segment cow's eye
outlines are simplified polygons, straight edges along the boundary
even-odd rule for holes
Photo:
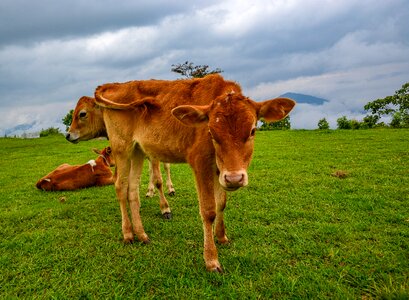
[[[256,128],[252,128],[250,135],[250,137],[254,137],[256,130]]]
[[[84,111],[82,111],[79,113],[79,117],[81,118],[85,118],[87,115],[88,114]]]

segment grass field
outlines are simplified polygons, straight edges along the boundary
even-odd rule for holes
[[[120,212],[113,187],[92,188],[71,192],[42,192],[35,188],[35,181],[62,163],[81,164],[96,156],[90,151],[92,147],[104,148],[108,141],[93,141],[72,145],[61,136],[29,140],[0,139],[0,298],[69,298],[196,299],[209,298],[232,299],[303,299],[369,299],[374,298],[409,299],[409,130],[380,130],[336,131],[289,131],[257,132],[253,162],[249,170],[249,186],[229,195],[226,211],[227,233],[231,241],[230,245],[218,246],[219,258],[224,270],[223,274],[206,273],[202,255],[203,237],[192,173],[187,165],[171,165],[176,195],[168,198],[173,212],[173,220],[167,221],[161,218],[157,196],[151,199],[143,199],[141,212],[145,229],[152,242],[148,245],[137,243],[125,246],[122,242]],[[143,196],[147,188],[148,176],[145,168],[141,190]],[[347,177],[333,176],[336,172]]]

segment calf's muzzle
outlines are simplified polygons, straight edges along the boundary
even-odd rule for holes
[[[226,171],[221,174],[221,178],[219,178],[219,180],[224,189],[230,191],[237,190],[238,188],[246,186],[248,183],[248,178],[247,174],[248,173],[243,170],[239,170],[241,171],[234,171],[232,172]]]

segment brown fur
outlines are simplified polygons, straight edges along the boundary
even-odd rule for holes
[[[96,102],[102,109],[102,114],[115,156],[117,164],[118,177],[115,185],[122,215],[122,228],[125,241],[132,241],[135,233],[139,241],[148,242],[148,237],[144,231],[140,217],[139,183],[142,163],[145,155],[155,160],[173,163],[187,162],[192,168],[195,176],[204,231],[204,258],[208,271],[221,271],[214,239],[214,233],[220,243],[228,243],[224,224],[223,213],[226,202],[226,191],[232,191],[248,184],[247,169],[250,163],[254,146],[254,134],[257,120],[263,117],[267,121],[277,121],[285,117],[295,105],[294,101],[284,98],[280,98],[262,102],[255,102],[243,96],[239,85],[230,81],[226,81],[219,75],[210,75],[202,79],[168,81],[154,80],[106,84],[97,88],[95,94]],[[90,124],[78,117],[78,102],[69,132],[71,141],[83,140],[98,133]],[[127,213],[127,202],[130,206],[132,223]]]
[[[53,191],[74,190],[94,186],[100,186],[109,185],[114,183],[114,177],[110,168],[110,166],[114,166],[114,161],[112,156],[110,147],[106,147],[101,151],[95,150],[99,155],[95,160],[96,166],[91,166],[91,164],[75,165],[63,164],[39,180],[36,185],[37,188],[46,191]]]

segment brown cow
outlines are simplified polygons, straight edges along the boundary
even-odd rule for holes
[[[111,147],[107,147],[100,151],[94,148],[94,152],[100,155],[95,160],[91,160],[87,163],[82,165],[76,165],[62,164],[53,171],[42,178],[37,182],[36,187],[45,191],[53,191],[74,190],[94,186],[101,186],[113,184],[115,180],[110,167],[114,165],[114,160],[111,154]]]
[[[142,164],[145,155],[156,160],[173,163],[187,162],[192,167],[195,177],[204,232],[204,258],[207,270],[219,272],[222,270],[219,261],[213,233],[213,223],[215,223],[215,234],[219,242],[223,244],[228,243],[224,225],[223,214],[226,203],[226,191],[233,191],[248,184],[247,170],[252,157],[257,120],[263,118],[267,121],[277,121],[287,116],[296,103],[288,98],[279,98],[262,102],[255,102],[242,95],[240,86],[234,82],[226,81],[219,75],[209,75],[202,79],[180,80],[173,81],[153,80],[106,84],[97,88],[95,94],[96,102],[100,107],[116,160],[118,175],[115,186],[121,209],[123,237],[126,242],[132,241],[135,233],[139,241],[150,242],[144,230],[140,216],[139,184]],[[78,109],[77,104],[67,139],[73,142],[95,137],[99,131],[93,125],[87,111]],[[131,211],[132,224],[127,213],[127,202]]]

